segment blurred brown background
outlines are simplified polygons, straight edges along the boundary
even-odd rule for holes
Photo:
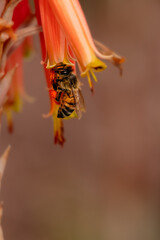
[[[160,53],[160,0],[137,0],[133,1],[125,0],[82,0],[81,2],[94,37],[110,47],[126,58],[123,77],[119,76],[118,70],[110,64],[105,72],[97,74],[99,80],[95,87],[95,96],[91,96],[86,79],[82,79],[87,112],[80,121],[76,120],[65,121],[65,136],[67,141],[63,149],[58,146],[53,145],[53,132],[52,119],[43,119],[41,114],[49,112],[49,102],[43,70],[40,64],[41,57],[38,38],[35,39],[36,47],[36,53],[32,61],[24,63],[24,74],[26,90],[30,95],[34,96],[36,100],[34,104],[25,103],[22,113],[14,116],[15,131],[13,135],[9,135],[6,129],[5,119],[3,119],[3,126],[0,138],[0,152],[10,143],[12,148],[2,185],[2,191],[1,198],[4,202],[4,208],[3,225],[5,240],[53,240],[158,240],[160,236],[160,145],[160,69],[159,65]]]

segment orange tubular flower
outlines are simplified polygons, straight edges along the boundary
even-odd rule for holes
[[[81,72],[81,76],[88,76],[89,81],[90,83],[90,79],[89,72],[91,73],[94,79],[96,79],[93,71],[101,71],[105,69],[106,65],[95,56],[105,59],[113,62],[114,64],[119,65],[124,62],[124,58],[122,58],[112,51],[98,42],[96,40],[94,44],[94,42],[92,37],[86,20],[80,4],[78,0],[48,0],[53,13],[56,17],[62,28],[64,32],[69,44],[73,51],[79,64]],[[102,50],[102,53],[96,48],[95,44]]]
[[[103,70],[108,66],[98,58],[109,60],[115,65],[119,67],[122,73],[121,64],[125,60],[111,50],[92,38],[89,28],[82,9],[78,0],[35,0],[36,7],[38,20],[42,24],[44,39],[41,33],[41,41],[44,63],[46,73],[46,77],[51,101],[51,110],[47,117],[53,114],[54,118],[54,122],[56,139],[60,144],[63,144],[63,137],[61,132],[62,126],[62,120],[57,118],[57,109],[60,107],[56,104],[55,99],[56,93],[53,89],[52,82],[54,71],[51,70],[59,63],[62,62],[69,65],[75,65],[75,61],[77,61],[82,77],[88,77],[89,86],[93,92],[93,85],[91,77],[96,81],[97,80],[94,72],[98,72]],[[75,117],[74,114],[69,117]],[[57,133],[58,135],[58,141],[57,138]]]
[[[63,146],[65,140],[63,134],[63,124],[62,119],[57,118],[57,113],[59,106],[56,102],[55,99],[56,95],[56,91],[54,91],[52,85],[52,81],[54,73],[53,74],[52,69],[57,63],[62,62],[66,63],[71,64],[71,63],[68,59],[66,51],[66,42],[65,37],[54,15],[53,15],[49,5],[48,1],[44,0],[39,1],[37,0],[35,1],[36,7],[36,12],[39,25],[40,24],[42,24],[43,29],[43,33],[40,33],[41,44],[42,48],[42,56],[44,60],[43,64],[44,64],[47,83],[47,86],[49,90],[50,99],[51,103],[51,107],[50,112],[46,115],[42,115],[45,117],[53,116],[54,129],[55,143],[58,143]]]

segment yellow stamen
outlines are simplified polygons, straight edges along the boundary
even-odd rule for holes
[[[98,81],[97,78],[92,69],[90,69],[91,74],[93,78],[95,81],[96,83]]]
[[[89,83],[90,88],[92,88],[92,83],[91,79],[90,74],[91,73],[87,72],[88,83]]]

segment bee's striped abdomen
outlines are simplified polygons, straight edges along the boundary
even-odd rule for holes
[[[60,118],[65,118],[71,115],[74,110],[75,110],[76,104],[75,99],[73,95],[74,94],[69,93],[71,94],[65,93],[67,94],[63,94],[65,95],[63,96],[61,105],[58,111],[57,117]]]

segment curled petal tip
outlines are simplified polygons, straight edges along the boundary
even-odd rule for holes
[[[115,65],[118,66],[125,62],[125,58],[117,56],[113,56],[112,59]]]
[[[113,60],[113,64],[117,67],[118,67],[120,72],[120,76],[124,75],[123,74],[123,69],[122,65],[125,61],[125,58],[121,57],[114,56],[112,60]]]
[[[121,64],[125,62],[127,60],[123,57],[120,57],[118,62],[120,63],[118,64]]]
[[[120,74],[122,74],[122,69],[121,64],[125,62],[125,58],[122,57],[117,54],[106,46],[99,42],[100,41],[94,40],[94,44],[95,44],[94,48],[96,52],[97,56],[102,57],[100,58],[108,60],[110,61],[116,66],[120,68]]]
[[[46,64],[45,63],[45,61],[41,60],[40,63],[42,65]]]
[[[53,111],[51,111],[47,114],[42,114],[43,119],[44,118],[48,118],[52,116],[53,115]]]
[[[43,114],[42,117],[44,118],[48,118],[52,116],[53,116],[54,112],[54,105],[52,103],[51,108],[48,114]]]
[[[30,103],[34,103],[36,101],[35,98],[29,95],[25,92],[26,93],[22,93],[22,96],[25,101],[26,99],[26,102]]]

